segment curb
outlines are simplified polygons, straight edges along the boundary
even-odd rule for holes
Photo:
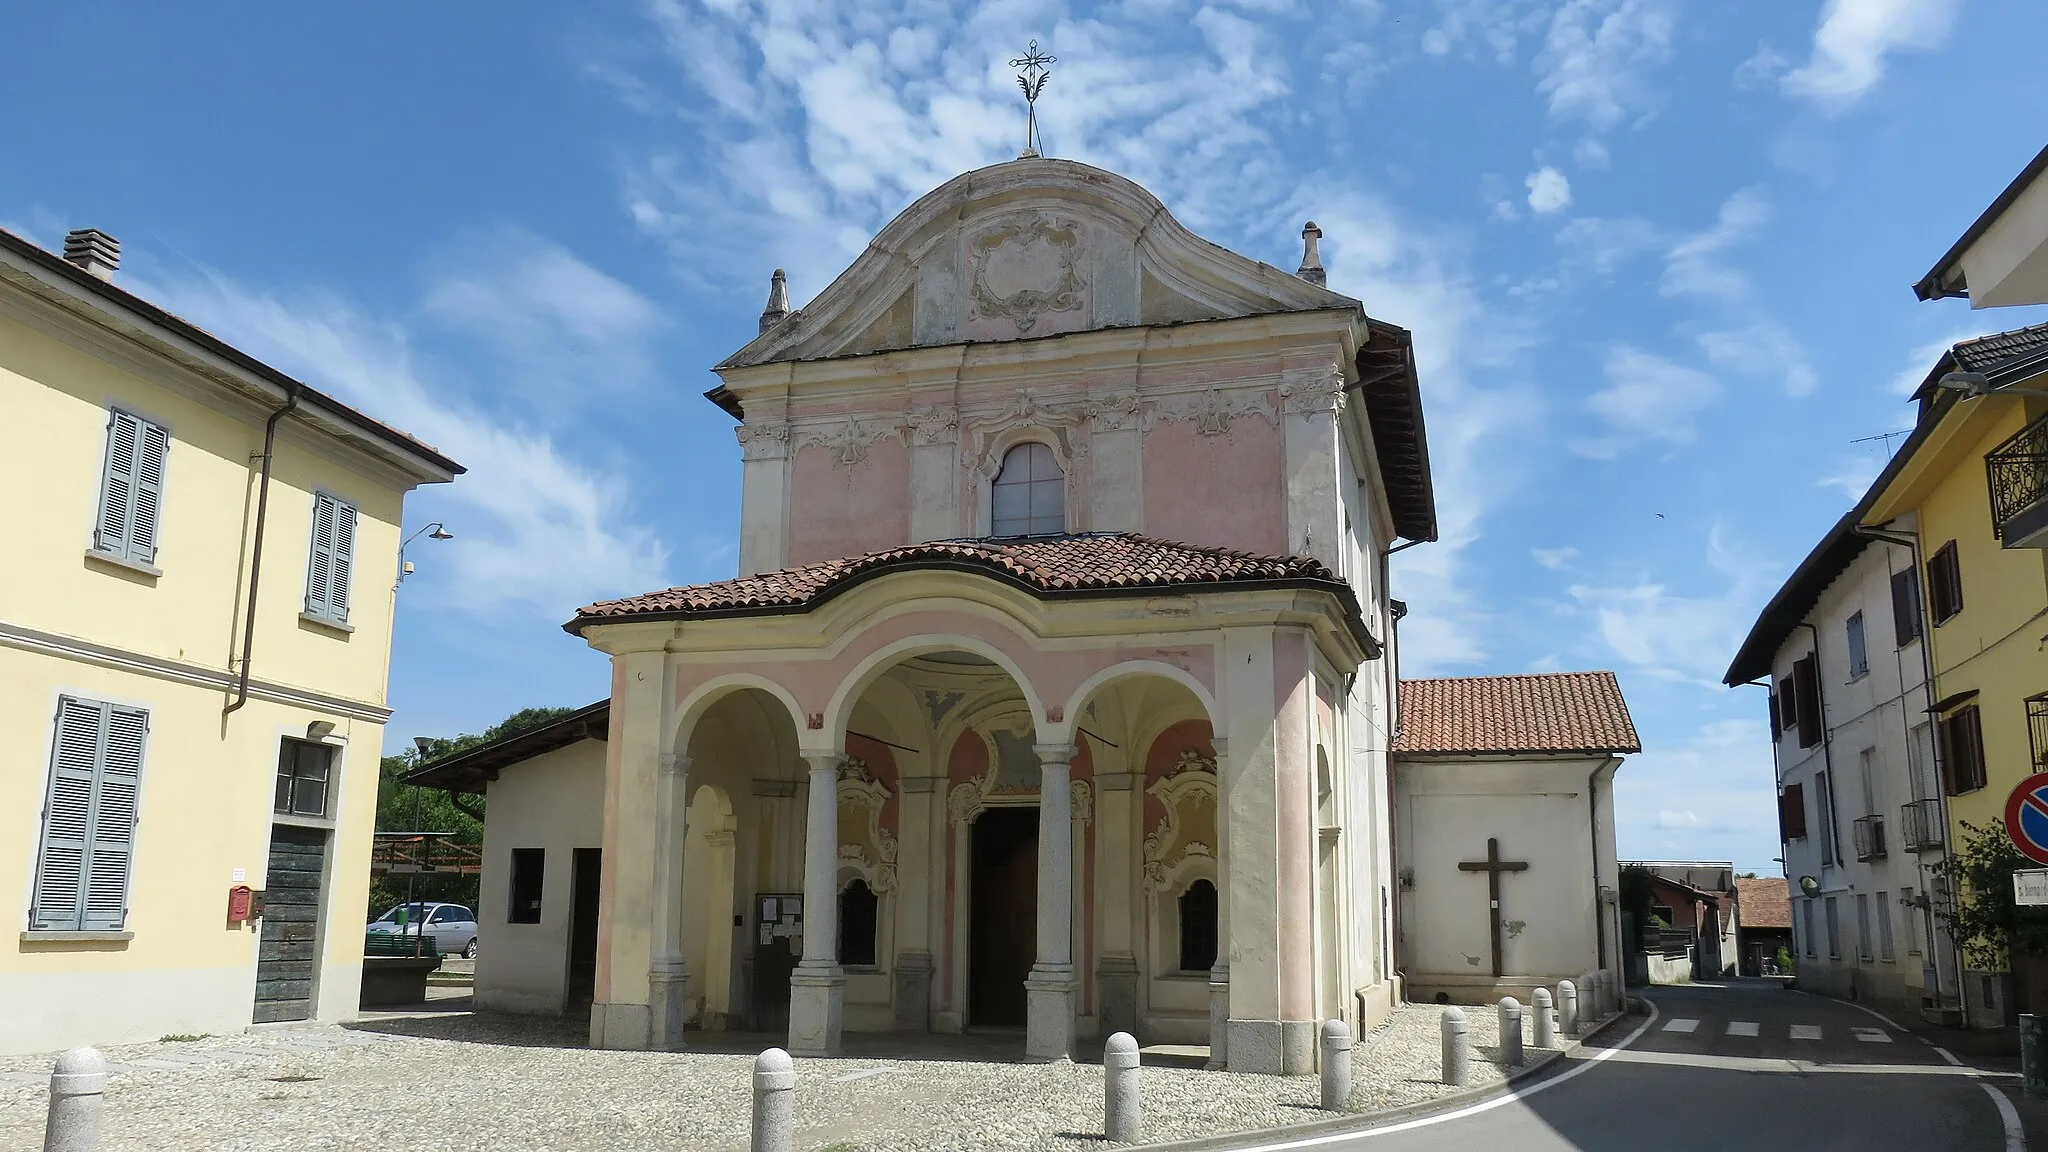
[[[1630,1015],[1626,1010],[1608,1015],[1584,1035],[1557,1049],[1547,1050],[1543,1058],[1512,1073],[1504,1081],[1463,1090],[1424,1101],[1376,1111],[1355,1113],[1280,1127],[1244,1130],[1226,1134],[1176,1141],[1125,1146],[1133,1152],[1220,1152],[1240,1146],[1356,1132],[1361,1133],[1393,1123],[1462,1108],[1516,1090],[1520,1084],[1568,1057]]]

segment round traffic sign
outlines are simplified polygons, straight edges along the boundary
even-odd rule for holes
[[[2037,863],[2048,864],[2048,773],[2037,773],[2022,780],[2013,790],[2008,799],[2005,812],[2005,822],[2009,837],[2022,854]]]

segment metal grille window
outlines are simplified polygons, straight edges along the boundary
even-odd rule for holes
[[[991,534],[998,537],[1014,536],[1058,535],[1066,531],[1064,504],[1064,476],[1049,446],[1037,441],[1014,446],[1005,454],[1002,467],[992,486]]]
[[[139,805],[139,785],[149,721],[146,710],[66,696],[59,699],[29,920],[30,929],[51,931],[118,930],[124,926]]]
[[[2035,772],[2048,771],[2048,692],[2029,698],[2026,703],[2029,732],[2031,761]]]
[[[324,818],[329,814],[329,790],[332,764],[336,749],[332,746],[288,738],[281,742],[274,801],[274,811],[283,814]]]

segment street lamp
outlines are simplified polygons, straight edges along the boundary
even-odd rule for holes
[[[1988,395],[2022,395],[2048,398],[2048,390],[2018,387],[2013,385],[1993,385],[1985,373],[1970,371],[1951,371],[1940,377],[1936,383],[1939,388],[1960,392],[1968,399]]]
[[[447,530],[443,522],[433,522],[412,535],[400,546],[398,582],[402,583],[404,579],[414,571],[413,565],[404,559],[406,548],[424,534],[430,539],[438,541],[453,539],[453,534]]]

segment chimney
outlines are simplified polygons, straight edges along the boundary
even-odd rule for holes
[[[111,281],[119,265],[120,245],[117,239],[97,229],[89,228],[70,231],[66,236],[63,254],[64,259],[103,280]]]
[[[1319,241],[1323,233],[1312,220],[1306,223],[1302,231],[1304,243],[1304,256],[1297,275],[1301,278],[1319,286],[1326,286],[1326,274],[1319,251]]]
[[[777,267],[772,274],[771,289],[767,303],[760,317],[760,332],[765,333],[788,315],[790,311],[786,285],[786,277],[783,269]]]

